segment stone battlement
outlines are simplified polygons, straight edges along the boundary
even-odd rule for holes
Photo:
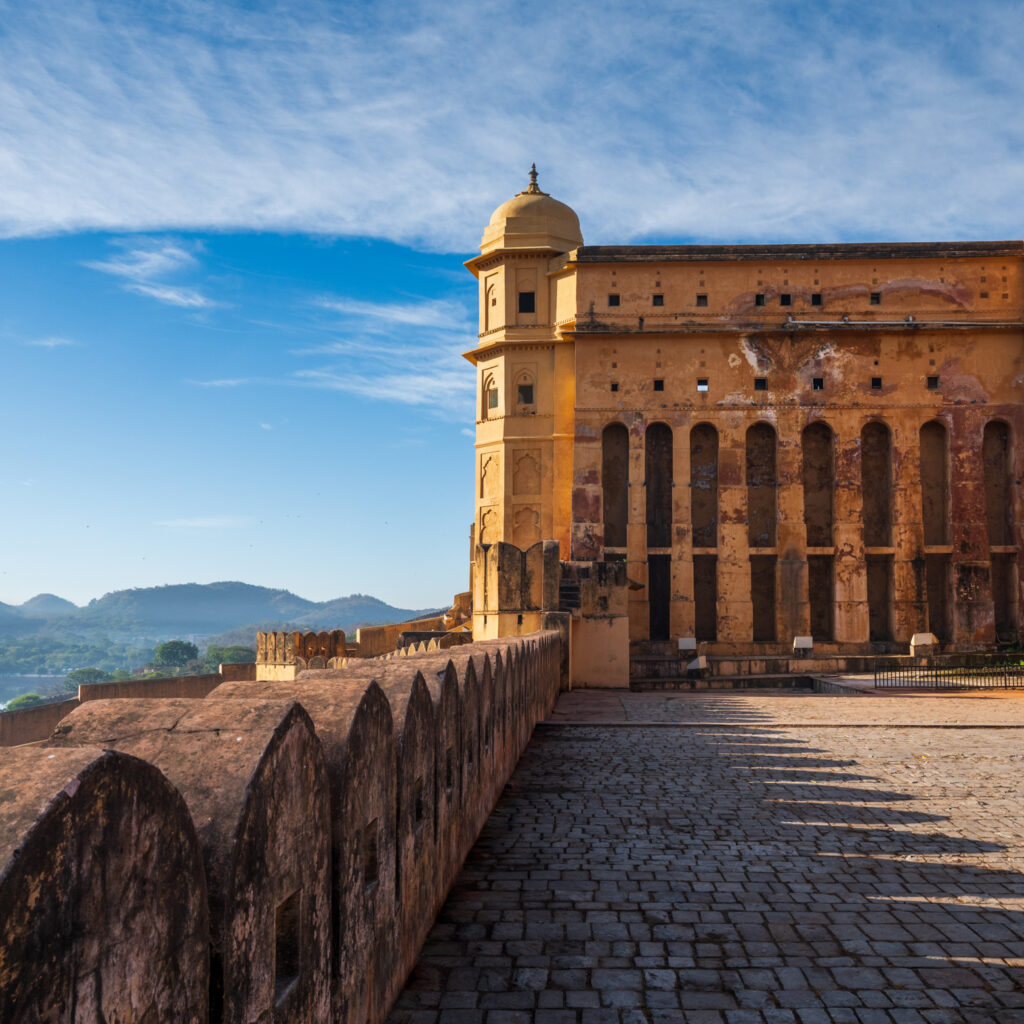
[[[0,775],[18,784],[0,805],[0,1019],[15,1024],[76,1014],[107,1020],[340,1022],[384,1020],[454,879],[538,721],[549,714],[562,682],[559,634],[543,632],[379,661],[354,660],[344,669],[309,669],[290,682],[228,680],[200,699],[94,700],[73,709],[44,742],[0,751]],[[334,659],[345,641],[339,631],[326,635]],[[296,657],[324,658],[321,638],[316,645]]]

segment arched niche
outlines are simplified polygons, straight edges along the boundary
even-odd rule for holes
[[[627,543],[628,499],[628,470],[629,442],[628,429],[621,423],[607,424],[602,433],[602,487],[603,497],[604,543],[605,547],[625,547]]]

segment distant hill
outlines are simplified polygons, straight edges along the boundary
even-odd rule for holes
[[[185,636],[217,638],[213,642],[229,642],[219,638],[241,631],[246,645],[252,645],[256,628],[324,629],[341,628],[350,634],[357,626],[400,621],[428,614],[433,610],[397,608],[369,595],[356,594],[323,602],[310,601],[285,590],[268,588],[237,582],[219,582],[208,584],[184,584],[114,591],[80,608],[56,595],[42,594],[17,607],[0,603],[0,637],[43,635],[52,638],[82,638],[105,637],[123,642],[159,641]]]
[[[18,606],[22,614],[35,618],[44,618],[70,614],[73,614],[79,610],[78,606],[67,600],[52,594],[41,593]]]

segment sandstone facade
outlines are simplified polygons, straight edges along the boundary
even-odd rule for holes
[[[816,651],[858,653],[905,650],[914,633],[933,632],[947,648],[985,647],[1020,630],[1024,315],[1022,311],[1024,244],[1018,241],[889,244],[585,246],[574,212],[541,191],[535,182],[495,212],[470,268],[480,281],[480,343],[467,355],[478,371],[475,541],[486,550],[499,541],[526,550],[546,537],[556,539],[563,564],[625,563],[629,581],[628,638],[635,642],[697,638],[713,654],[754,654],[791,647],[794,636],[813,636]],[[476,605],[474,636],[500,635],[515,628],[485,623]],[[608,624],[604,654],[621,657],[622,633]]]

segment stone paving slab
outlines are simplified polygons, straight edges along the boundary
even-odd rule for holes
[[[675,1021],[720,1024],[1024,1024],[1024,817],[1019,791],[1024,750],[1024,702],[1001,701],[970,713],[953,702],[979,698],[945,698],[923,709],[914,697],[886,698],[882,724],[861,709],[874,698],[577,693],[562,696],[572,715],[659,715],[694,724],[686,728],[587,725],[538,729],[457,881],[390,1019],[395,1024],[589,1024]],[[927,717],[976,715],[980,724],[1010,723],[1007,728],[928,728]],[[826,717],[817,725],[786,722],[811,716]]]
[[[718,721],[726,714],[733,725],[814,725],[890,725],[902,727],[963,725],[1024,727],[1024,691],[932,692],[912,695],[897,694],[845,696],[828,694],[809,694],[780,689],[767,694],[729,691],[695,693],[635,692],[624,690],[575,690],[561,695],[549,721],[593,722],[680,723]]]

